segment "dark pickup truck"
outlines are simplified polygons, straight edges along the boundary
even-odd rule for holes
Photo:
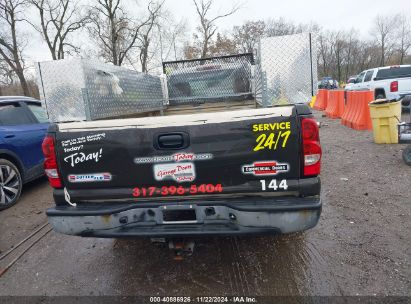
[[[320,169],[321,151],[318,126],[307,105],[287,105],[268,108],[240,108],[207,113],[191,113],[177,115],[55,124],[51,125],[43,144],[46,173],[54,190],[55,207],[47,210],[48,219],[56,231],[66,234],[93,237],[135,237],[166,238],[193,237],[203,235],[229,235],[290,233],[309,229],[317,224],[321,211],[320,186]]]

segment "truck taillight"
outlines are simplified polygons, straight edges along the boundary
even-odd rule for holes
[[[321,149],[319,134],[319,128],[317,123],[314,119],[310,118],[304,118],[301,120],[302,128],[302,134],[303,156],[303,163],[304,167],[303,172],[304,176],[315,176],[320,174],[322,150]]]
[[[398,81],[394,81],[390,83],[390,91],[393,92],[398,92]]]
[[[42,146],[42,150],[45,158],[44,161],[44,165],[45,173],[47,176],[49,180],[50,185],[54,188],[62,188],[62,183],[59,176],[56,156],[55,151],[55,145],[54,138],[51,136],[46,136],[43,141]]]

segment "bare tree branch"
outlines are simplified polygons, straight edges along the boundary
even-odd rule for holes
[[[233,27],[233,34],[235,42],[237,46],[241,52],[253,52],[254,48],[255,48],[258,41],[264,34],[266,25],[264,21],[249,21],[244,23],[241,27],[237,26]]]
[[[139,37],[140,43],[140,61],[143,73],[148,71],[148,66],[147,68],[149,57],[148,51],[151,43],[151,32],[155,26],[159,26],[158,21],[158,17],[159,19],[161,13],[161,9],[164,3],[164,0],[159,3],[149,3],[148,7],[149,15],[148,21],[142,29],[141,29]]]
[[[41,34],[47,45],[51,54],[53,60],[64,59],[65,53],[66,53],[65,46],[69,45],[73,46],[73,42],[68,42],[69,35],[80,29],[88,23],[88,16],[82,16],[79,2],[70,0],[28,0],[32,6],[36,9],[40,19],[40,25],[33,24],[30,20],[27,20],[33,27],[37,31]],[[78,49],[77,46],[71,49]]]
[[[390,56],[394,46],[393,37],[396,30],[398,24],[397,21],[398,16],[384,16],[378,15],[374,20],[374,25],[371,31],[380,47],[380,66],[385,66],[387,59]]]
[[[199,18],[200,25],[198,29],[202,37],[201,54],[201,58],[205,58],[207,55],[210,41],[215,34],[217,29],[215,22],[219,19],[230,16],[237,12],[241,8],[238,4],[234,6],[226,13],[221,14],[211,18],[208,17],[210,12],[210,10],[213,4],[213,0],[193,0],[196,10],[197,14]]]
[[[147,26],[150,26],[154,14],[156,17],[163,3],[161,2],[149,1],[148,8],[149,15],[138,22],[127,15],[121,4],[121,0],[98,0],[98,4],[90,9],[90,24],[88,28],[91,38],[95,41],[101,55],[106,61],[111,62],[116,65],[122,65],[124,61],[131,57],[127,55],[134,49],[141,47],[142,37],[142,33]]]
[[[0,3],[0,57],[4,60],[19,79],[24,95],[29,96],[30,94],[27,82],[24,73],[24,62],[22,56],[22,50],[24,47],[23,41],[17,37],[17,29],[18,23],[24,20],[18,16],[22,16],[22,11],[26,4],[25,0],[2,0]]]
[[[397,46],[399,54],[399,64],[403,64],[406,56],[408,52],[411,48],[411,24],[410,20],[408,16],[404,14],[398,16],[398,25],[396,35],[396,39],[398,42],[398,46]]]

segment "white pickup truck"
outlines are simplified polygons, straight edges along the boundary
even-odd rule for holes
[[[352,91],[359,90],[373,90],[375,93],[375,99],[386,98],[390,100],[394,99],[398,100],[402,98],[402,107],[409,109],[411,97],[411,65],[396,65],[398,66],[383,67],[365,70],[358,75],[355,81],[355,83],[345,88]]]

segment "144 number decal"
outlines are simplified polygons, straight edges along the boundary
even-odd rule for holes
[[[262,180],[260,180],[262,191],[270,191],[268,190],[276,191],[280,189],[286,190],[288,189],[287,180],[284,179],[279,182],[275,179],[274,179],[270,181]]]

